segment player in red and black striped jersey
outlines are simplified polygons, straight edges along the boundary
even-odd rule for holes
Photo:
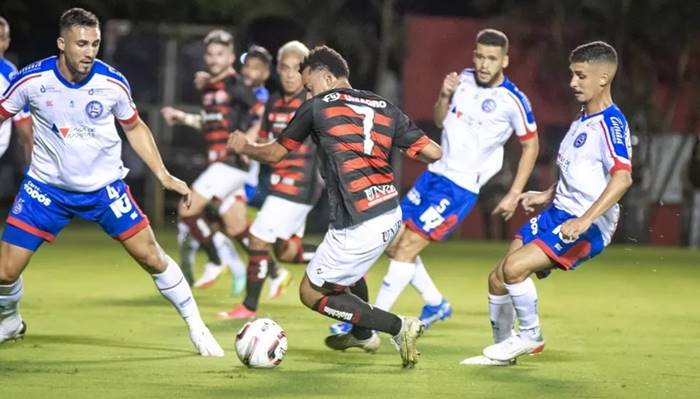
[[[213,241],[214,234],[203,222],[202,215],[207,205],[214,200],[223,200],[244,187],[248,177],[249,164],[246,158],[227,152],[226,145],[230,130],[247,130],[251,123],[251,108],[258,102],[253,89],[244,83],[242,77],[237,74],[233,68],[235,57],[233,46],[233,37],[225,31],[215,30],[208,34],[204,40],[206,46],[205,59],[207,67],[206,77],[197,76],[194,83],[203,82],[200,87],[202,94],[202,112],[198,114],[190,114],[167,106],[161,111],[168,124],[182,124],[201,130],[207,143],[209,166],[196,180],[192,185],[193,191],[192,205],[188,208],[181,203],[178,208],[178,215],[182,223],[178,226],[185,234],[179,234],[183,237],[189,234],[197,240],[202,248],[206,251],[211,264],[222,264]],[[183,256],[181,266],[192,284],[191,264],[188,256]],[[183,254],[190,252],[187,240],[178,240]],[[225,216],[224,223],[228,224]]]
[[[316,146],[309,136],[300,147],[290,152],[280,161],[271,165],[271,172],[269,193],[250,229],[249,240],[249,261],[246,288],[246,296],[242,304],[238,304],[228,311],[219,313],[217,317],[224,319],[240,319],[256,317],[256,312],[263,283],[266,277],[270,277],[270,298],[278,297],[289,280],[289,273],[282,268],[277,268],[270,252],[274,245],[276,259],[284,261],[304,261],[304,246],[301,242],[304,233],[307,215],[320,196],[321,187],[316,154]],[[299,107],[306,101],[307,93],[303,86],[299,66],[309,52],[308,47],[297,41],[292,41],[282,46],[278,52],[277,68],[283,92],[272,95],[267,105],[259,134],[261,143],[275,140],[285,129]],[[296,246],[296,253],[288,251],[292,246]],[[289,259],[290,254],[297,259]]]
[[[393,171],[389,159],[392,149],[397,148],[424,162],[434,162],[442,156],[441,148],[429,139],[400,109],[372,92],[355,90],[349,84],[347,63],[340,54],[324,45],[311,51],[300,67],[305,87],[315,96],[303,104],[277,141],[262,145],[250,143],[240,131],[229,137],[229,149],[267,163],[278,162],[290,151],[299,148],[309,135],[316,144],[322,163],[322,173],[328,189],[331,213],[331,225],[308,268],[300,286],[300,298],[306,306],[326,316],[353,324],[352,332],[328,337],[325,344],[333,349],[362,348],[370,353],[376,351],[381,343],[374,330],[390,333],[399,347],[404,367],[413,367],[417,361],[416,339],[422,334],[423,326],[417,318],[398,316],[367,304],[367,291],[363,276],[383,252],[400,229],[401,217]]]

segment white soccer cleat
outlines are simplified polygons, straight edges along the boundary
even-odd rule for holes
[[[15,341],[23,339],[27,329],[26,324],[20,317],[8,317],[0,322],[0,344],[1,344],[7,341]]]
[[[477,356],[466,358],[459,363],[461,365],[466,365],[489,366],[498,366],[502,367],[516,365],[516,359],[511,359],[507,361],[503,361],[492,359],[482,355],[479,356]]]
[[[194,283],[194,288],[207,288],[213,285],[218,277],[219,277],[224,270],[223,265],[219,265],[209,262],[205,266],[202,276]]]
[[[397,335],[392,337],[392,341],[399,351],[402,359],[402,364],[404,368],[413,368],[418,361],[419,352],[417,351],[416,344],[417,339],[423,334],[425,328],[419,319],[412,317],[402,317],[402,326],[400,331]]]
[[[543,338],[541,336],[536,340],[532,340],[523,338],[519,335],[515,335],[499,343],[484,348],[483,355],[491,359],[503,361],[514,359],[522,355],[541,352],[544,348],[545,343]]]
[[[291,282],[291,275],[288,270],[278,266],[278,273],[277,278],[271,278],[269,282],[269,286],[268,299],[276,299],[280,297],[284,292],[286,288]]]
[[[190,337],[196,349],[201,356],[208,357],[224,357],[224,351],[206,326],[194,330],[190,330]]]

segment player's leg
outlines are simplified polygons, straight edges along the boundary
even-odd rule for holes
[[[177,239],[178,246],[180,250],[180,266],[187,281],[190,286],[194,283],[194,279],[192,271],[195,261],[196,253],[199,248],[199,242],[193,238],[187,225],[180,220],[177,225],[178,230]]]
[[[232,283],[231,290],[233,294],[237,296],[241,294],[245,288],[246,282],[246,267],[236,247],[231,240],[230,236],[243,244],[243,248],[247,250],[249,244],[247,239],[249,222],[247,216],[246,197],[242,189],[238,191],[224,200],[219,208],[219,212],[223,225],[224,231],[216,234],[215,238],[215,242],[223,263],[227,265],[232,275]],[[242,237],[245,237],[245,244],[242,243]]]
[[[23,282],[21,276],[30,259],[44,241],[52,242],[73,216],[61,205],[67,193],[26,176],[22,182],[18,193],[6,219],[0,244],[0,344],[4,341],[23,337],[26,330],[26,325],[19,312],[19,303],[23,294]]]
[[[26,329],[26,325],[19,312],[19,303],[23,295],[23,285],[21,274],[28,263],[34,251],[15,245],[4,240],[0,242],[0,343],[10,340],[20,339],[24,336]],[[6,229],[11,226],[6,225]]]
[[[300,300],[308,307],[328,317],[343,321],[348,321],[361,328],[389,333],[394,337],[394,341],[399,347],[404,367],[413,367],[417,361],[416,339],[423,333],[423,326],[418,319],[409,317],[403,318],[371,305],[352,293],[347,287],[358,282],[381,255],[400,228],[400,210],[396,209],[347,229],[329,229],[315,255],[307,267],[305,275],[300,286]],[[371,352],[371,339],[354,341],[348,338],[347,347],[360,346]],[[339,346],[332,349],[344,349]]]
[[[207,205],[211,198],[206,197],[193,189],[191,197],[193,201],[189,207],[181,200],[178,205],[178,219],[187,226],[190,236],[197,241],[199,245],[205,252],[209,262],[218,265],[222,262],[221,261],[212,240],[214,232],[210,228],[206,221],[202,216]],[[180,253],[186,253],[189,249],[183,246],[187,243],[183,243],[180,247]],[[192,274],[192,265],[185,265],[187,274]],[[190,266],[189,270],[187,270],[187,266]]]
[[[122,241],[124,248],[141,267],[151,275],[157,288],[161,293],[176,309],[188,326],[190,333],[190,337],[198,352],[203,356],[224,356],[223,350],[216,341],[202,320],[195,300],[180,268],[162,249],[157,243],[151,227],[147,226],[130,237]]]

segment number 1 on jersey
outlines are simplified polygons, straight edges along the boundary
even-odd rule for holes
[[[364,137],[363,146],[363,152],[371,156],[374,143],[371,137],[371,133],[373,128],[375,111],[370,107],[362,105],[350,104],[345,104],[350,108],[357,114],[363,116],[363,133]]]

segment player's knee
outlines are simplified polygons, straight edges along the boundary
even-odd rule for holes
[[[498,270],[497,269],[490,272],[488,279],[489,292],[493,294],[501,294],[505,289],[504,281],[502,279]]]
[[[509,284],[513,284],[521,282],[525,280],[529,274],[529,272],[526,268],[524,264],[519,257],[510,255],[505,259],[502,267],[504,283]]]

